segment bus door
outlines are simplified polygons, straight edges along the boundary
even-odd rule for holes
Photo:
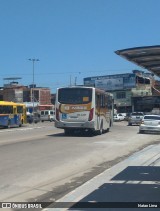
[[[14,119],[14,124],[17,124],[18,122],[18,118],[17,111],[16,107],[13,107],[13,111]]]

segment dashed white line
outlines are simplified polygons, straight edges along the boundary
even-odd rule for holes
[[[19,129],[21,128],[8,129],[6,130],[7,129],[2,130],[4,129],[0,130],[0,133],[8,132],[19,131],[25,131],[35,129],[45,128],[45,126],[41,126],[43,127],[37,127],[27,128],[23,128]]]

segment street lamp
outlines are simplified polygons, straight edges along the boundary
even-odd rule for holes
[[[34,115],[34,66],[35,62],[41,61],[38,59],[32,58],[34,59],[27,59],[32,62],[33,66],[33,81],[32,94],[32,99],[33,107],[33,111],[32,111]]]

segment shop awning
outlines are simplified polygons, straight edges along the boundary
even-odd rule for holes
[[[144,68],[156,75],[160,77],[160,45],[155,45],[157,46],[152,46],[138,47],[126,49],[120,50],[115,51],[116,54],[119,55],[132,62],[139,66]]]

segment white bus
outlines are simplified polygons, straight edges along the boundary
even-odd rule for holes
[[[101,134],[108,131],[112,125],[113,121],[113,95],[102,90],[91,87],[77,86],[73,86],[75,87],[71,87],[59,88],[57,89],[55,105],[55,127],[63,129],[66,135],[73,133],[75,130],[86,131],[86,130],[94,134]]]

